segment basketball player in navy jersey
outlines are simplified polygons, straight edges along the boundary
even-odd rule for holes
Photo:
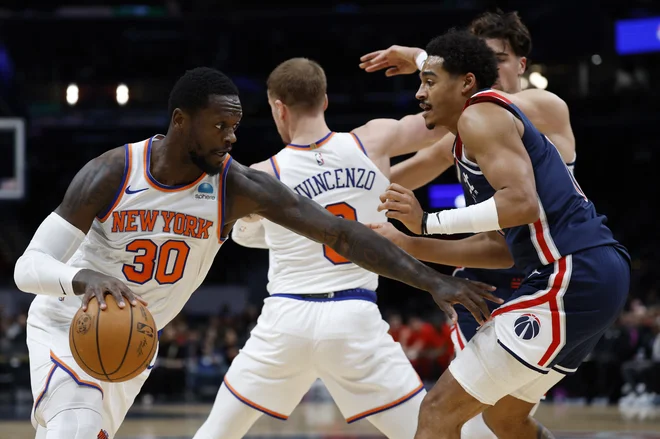
[[[526,276],[520,286],[478,331],[428,394],[422,405],[416,438],[459,438],[462,424],[482,412],[487,425],[498,437],[535,438],[553,436],[530,418],[523,424],[507,422],[511,413],[528,413],[533,406],[565,374],[573,373],[622,309],[628,292],[630,276],[630,261],[626,250],[617,242],[590,200],[585,196],[554,145],[539,131],[505,93],[491,90],[498,77],[496,55],[482,39],[463,31],[451,31],[430,41],[420,75],[422,83],[417,93],[427,127],[444,126],[456,135],[453,153],[468,207],[449,210],[424,216],[421,226],[423,234],[476,233],[472,237],[460,240],[443,240],[406,236],[387,223],[371,226],[419,259],[447,265],[484,268],[508,268],[514,264]],[[397,192],[389,191],[384,194],[386,210],[400,210]]]
[[[527,57],[531,50],[532,43],[529,31],[516,12],[486,12],[471,22],[469,28],[471,33],[484,39],[488,45],[496,54],[498,62],[498,79],[492,88],[516,95],[512,99],[539,130],[554,143],[571,172],[575,164],[575,144],[566,103],[554,94],[541,90],[533,89],[522,91],[520,78],[527,68]],[[402,222],[408,229],[417,234],[421,233],[423,211],[412,191],[428,183],[453,166],[454,162],[452,151],[455,135],[448,133],[431,147],[423,149],[410,158],[393,166],[391,172],[391,190],[398,193],[401,211],[387,211],[387,215]],[[424,49],[400,46],[392,46],[388,49],[376,51],[362,57],[360,67],[369,72],[389,69],[389,76],[418,71],[414,61]],[[497,287],[495,294],[503,299],[510,297],[525,277],[518,269],[489,270],[467,267],[458,267],[453,275],[482,281]],[[478,323],[463,306],[457,306],[458,324],[452,327],[451,336],[456,352],[460,352],[477,331]],[[484,422],[482,416],[476,416],[462,427],[462,439],[496,439]],[[527,413],[510,413],[509,422],[526,422]],[[489,304],[492,312],[498,305]]]

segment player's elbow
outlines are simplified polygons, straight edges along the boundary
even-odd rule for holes
[[[501,218],[500,225],[503,228],[513,227],[527,224],[531,224],[535,222],[539,219],[540,213],[538,199],[534,191],[527,191],[523,189],[516,190],[508,190],[507,199],[511,215],[507,215],[505,218]]]
[[[518,204],[519,214],[520,221],[524,224],[531,224],[535,222],[539,219],[540,215],[540,211],[538,201],[536,194],[524,194],[520,199]]]
[[[30,274],[33,266],[32,255],[33,251],[27,250],[16,262],[14,269],[14,281],[19,290],[30,293],[34,291],[33,284]]]

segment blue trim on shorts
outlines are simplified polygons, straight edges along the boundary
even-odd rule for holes
[[[300,295],[302,294],[273,294],[269,297],[280,297],[313,302],[327,302],[351,300],[361,300],[368,301],[373,303],[377,303],[377,295],[375,291],[361,288],[357,288],[355,289],[351,289],[334,292],[332,297],[316,297],[312,294]]]
[[[347,424],[351,424],[365,418],[375,415],[394,408],[399,406],[407,402],[416,396],[421,392],[425,390],[425,387],[422,383],[419,388],[411,394],[395,404],[386,406],[374,411],[367,412],[362,415],[347,422]]]
[[[498,339],[497,341],[500,346],[518,361],[525,366],[530,369],[536,372],[544,375],[548,373],[550,371],[537,368],[536,367],[531,365],[524,360],[510,349],[507,347]]]

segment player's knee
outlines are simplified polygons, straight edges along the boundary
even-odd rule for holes
[[[516,433],[522,430],[527,430],[533,420],[526,414],[509,413],[508,415],[504,416],[502,412],[497,413],[486,410],[483,414],[483,418],[487,426],[494,432],[497,437],[515,437]]]
[[[102,425],[102,417],[100,413],[96,411],[88,409],[79,408],[77,409],[68,409],[61,411],[53,416],[48,422],[47,427],[47,439],[87,439],[99,437]]]
[[[420,407],[420,420],[423,418],[431,418],[442,417],[443,423],[458,426],[463,424],[464,420],[460,420],[460,414],[455,405],[451,403],[451,398],[448,392],[444,392],[440,386],[436,385],[429,391],[423,400]]]
[[[43,402],[43,407],[40,407],[42,420],[48,425],[53,418],[63,411],[70,410],[84,410],[88,412],[92,412],[101,413],[103,409],[103,397],[101,392],[97,389],[76,384],[73,380],[63,384],[53,391],[47,400]],[[96,432],[100,431],[100,423]]]

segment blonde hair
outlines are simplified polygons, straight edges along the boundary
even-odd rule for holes
[[[278,65],[270,74],[267,81],[268,92],[271,97],[279,100],[289,107],[301,109],[307,111],[320,109],[324,105],[327,88],[327,80],[323,68],[316,62],[306,58],[292,58]]]

